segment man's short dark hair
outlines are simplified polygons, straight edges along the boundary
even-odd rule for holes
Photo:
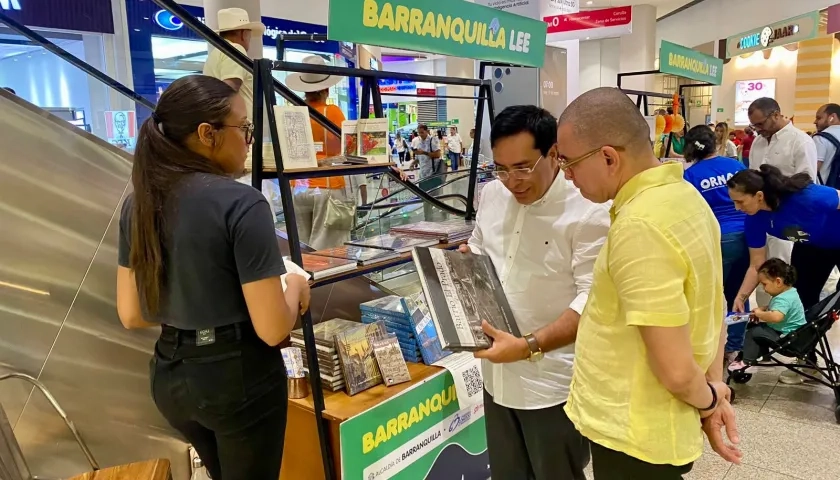
[[[835,115],[840,119],[840,105],[839,105],[835,103],[831,103],[824,105],[822,108],[824,111],[826,115],[830,115],[834,114]]]
[[[491,147],[495,147],[498,140],[524,133],[530,133],[534,139],[534,148],[539,149],[542,155],[547,155],[549,151],[557,141],[557,119],[546,110],[533,105],[509,106],[498,114],[492,124],[490,136]]]
[[[765,116],[769,116],[775,112],[781,112],[781,109],[777,101],[771,98],[767,97],[762,97],[752,102],[748,109],[748,113],[752,113],[757,110],[762,112]]]
[[[417,131],[422,130],[428,131],[429,129],[427,125],[425,124],[419,124],[417,127]]]

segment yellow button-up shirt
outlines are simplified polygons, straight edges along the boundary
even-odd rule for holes
[[[646,348],[639,331],[640,326],[675,327],[689,324],[693,357],[703,370],[708,369],[716,355],[722,326],[723,284],[719,226],[710,208],[697,191],[683,180],[683,169],[679,163],[668,163],[639,173],[623,186],[615,199],[611,212],[613,223],[594,267],[593,282],[577,335],[575,364],[566,411],[580,432],[593,442],[650,463],[684,465],[697,459],[703,452],[703,440],[698,410],[674,397],[657,379],[648,364]]]

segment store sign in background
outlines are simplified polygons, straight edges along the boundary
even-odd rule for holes
[[[460,409],[455,391],[453,379],[448,370],[442,372],[365,412],[341,423],[340,430],[342,477],[346,479],[375,480],[396,480],[490,478],[483,404]]]
[[[734,124],[739,126],[744,125],[749,125],[748,109],[751,103],[757,99],[764,97],[775,98],[776,79],[759,79],[757,80],[736,81],[734,120]]]
[[[326,34],[327,30],[325,26],[269,17],[262,17],[262,21],[266,27],[263,37],[263,45],[268,46],[276,46],[276,39],[279,34]],[[151,35],[168,37],[200,40],[201,38],[178,18],[173,16],[169,11],[158,9],[151,20]],[[285,42],[285,49],[312,51],[333,54],[348,50],[337,42],[329,41],[309,41],[305,42]],[[202,23],[205,23],[204,9],[200,7],[182,5],[183,8]]]
[[[726,42],[726,59],[739,55],[814,38],[818,35],[820,16],[819,12],[812,12],[804,15],[742,33],[728,38]]]
[[[722,81],[723,63],[721,59],[700,53],[689,48],[662,40],[660,50],[660,72],[671,74],[716,85],[720,85]]]
[[[590,39],[616,37],[632,33],[632,6],[590,10],[568,14],[543,17],[548,27],[548,40],[553,41],[580,39]]]
[[[544,59],[546,36],[546,26],[544,22],[486,7],[462,0],[451,0],[445,3],[421,2],[410,0],[330,0],[328,35],[331,40],[342,41],[427,52],[453,56],[502,62],[535,67],[541,67]]]
[[[827,22],[826,33],[830,35],[835,33],[840,32],[840,3],[832,6],[828,7],[827,12]]]
[[[0,0],[0,9],[4,14],[26,26],[111,34],[115,32],[110,0]]]
[[[579,0],[476,0],[475,3],[481,5],[514,14],[534,19],[540,19],[550,16],[568,14],[578,12],[580,8],[580,4]]]

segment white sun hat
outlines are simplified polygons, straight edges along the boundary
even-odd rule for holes
[[[302,73],[290,73],[286,78],[286,85],[292,90],[299,92],[315,92],[327,89],[335,85],[341,81],[342,77],[328,74]],[[302,63],[310,65],[328,66],[326,60],[322,57],[318,55],[312,55],[304,58]]]
[[[261,22],[251,22],[247,11],[240,8],[228,8],[219,10],[217,15],[218,21],[218,26],[217,33],[239,30],[247,30],[258,31],[261,36],[265,29],[265,25]]]

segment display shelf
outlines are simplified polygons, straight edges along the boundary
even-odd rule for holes
[[[358,266],[357,269],[325,277],[318,280],[313,280],[309,282],[311,288],[318,287],[345,280],[353,278],[369,273],[407,263],[413,260],[410,252],[400,254],[399,257],[362,266]],[[456,249],[462,244],[467,244],[467,239],[461,241],[448,243],[442,243],[434,246],[435,248],[446,249]],[[309,253],[314,255],[314,252]]]
[[[341,422],[361,413],[381,403],[386,400],[396,396],[442,371],[442,367],[406,362],[412,380],[402,384],[386,387],[383,383],[352,396],[347,395],[344,391],[334,392],[323,390],[325,406],[323,413],[325,419]],[[289,399],[289,403],[314,414],[314,406],[312,394],[300,399]]]
[[[326,166],[314,168],[292,169],[286,169],[282,172],[284,178],[292,180],[298,179],[319,178],[335,176],[346,176],[384,173],[397,165],[392,162],[380,164],[352,165],[344,165]],[[262,172],[261,178],[277,178],[277,171],[276,167],[265,167]]]

